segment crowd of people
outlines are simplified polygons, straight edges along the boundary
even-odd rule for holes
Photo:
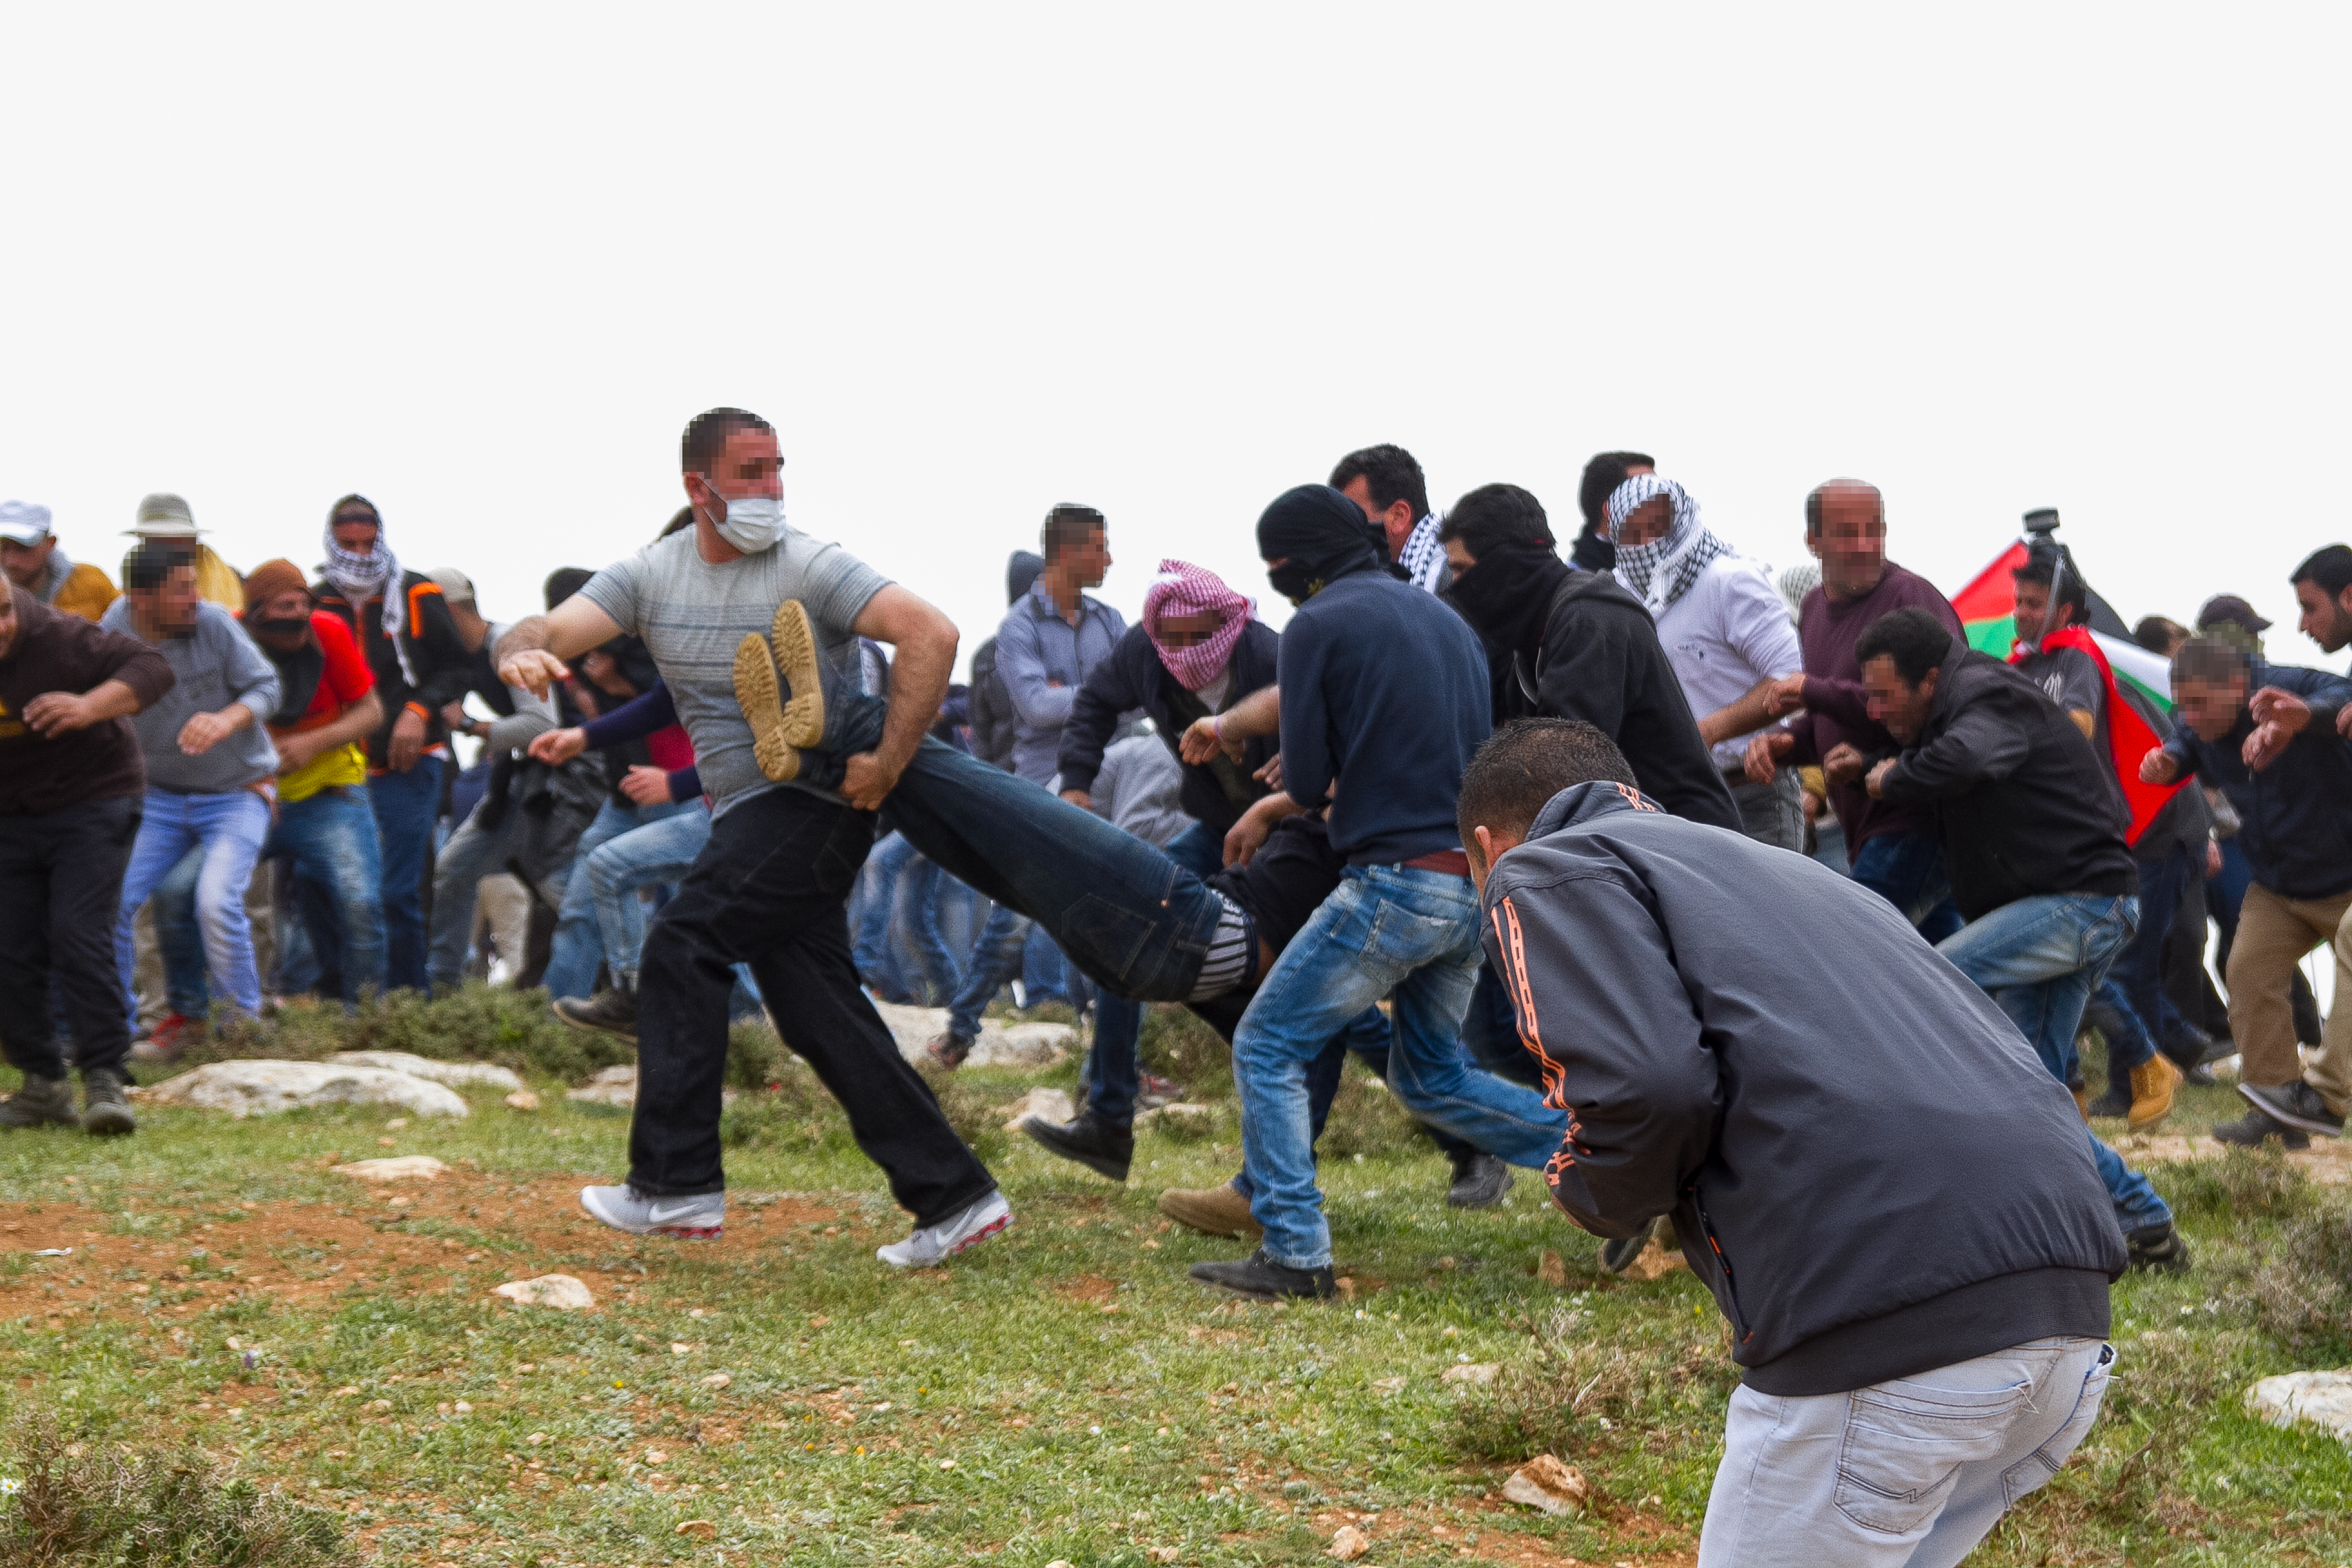
[[[1186,1005],[1231,1042],[1243,1167],[1225,1186],[1160,1194],[1171,1218],[1255,1247],[1192,1275],[1245,1296],[1325,1298],[1336,1286],[1314,1148],[1349,1051],[1364,1058],[1452,1162],[1449,1204],[1494,1205],[1525,1167],[1622,1269],[1647,1245],[1676,1244],[1721,1305],[1741,1368],[1700,1562],[1755,1561],[1759,1541],[1841,1541],[1852,1561],[1953,1562],[2090,1426],[2106,1375],[2107,1285],[2125,1269],[2191,1266],[2163,1196],[2087,1126],[2095,1115],[2147,1129],[2233,1050],[2247,1109],[2213,1135],[2243,1145],[2338,1136],[2352,1093],[2352,1014],[2318,1018],[2298,965],[2320,943],[2352,973],[2352,680],[2266,661],[2263,619],[2232,595],[2135,634],[2171,664],[2169,705],[2119,677],[2088,625],[2096,597],[2045,531],[2015,571],[2014,648],[1976,649],[1943,594],[1887,558],[1888,507],[1874,485],[1834,478],[1801,499],[1803,567],[1775,575],[1709,531],[1692,495],[1638,452],[1593,458],[1567,551],[1537,496],[1488,483],[1439,511],[1405,449],[1371,446],[1269,503],[1255,528],[1269,585],[1297,607],[1278,635],[1242,588],[1182,560],[1158,563],[1134,626],[1091,594],[1113,566],[1106,516],[1066,503],[1008,565],[1008,611],[952,685],[959,628],[873,563],[785,523],[777,433],[754,414],[722,407],[685,430],[682,510],[634,556],[548,577],[542,613],[492,622],[461,570],[407,570],[364,496],[330,507],[315,572],[283,558],[231,573],[175,495],[145,499],[120,582],[65,554],[41,506],[0,506],[0,1045],[23,1077],[0,1125],[131,1131],[125,1068],[300,994],[347,1005],[398,987],[438,992],[486,969],[545,989],[566,1023],[634,1040],[640,1068],[625,1179],[581,1197],[602,1223],[638,1235],[710,1237],[726,1220],[719,1116],[729,1021],[763,1008],[834,1095],[914,1226],[882,1262],[933,1267],[1006,1229],[1012,1208],[877,1015],[873,998],[944,1005],[931,1066],[954,1071],[1000,995],[1062,998],[1093,1017],[1077,1116],[1023,1127],[1050,1152],[1125,1182],[1139,1105],[1169,1091],[1137,1058],[1147,1005]],[[2302,631],[2330,654],[2352,643],[2352,547],[2327,545],[2294,571]],[[2105,1040],[2107,1082],[2084,1083],[2076,1047],[2087,1021]],[[2209,922],[2220,926],[2223,1004],[2205,968]],[[1854,1390],[1876,1391],[1876,1426],[1847,1415]]]

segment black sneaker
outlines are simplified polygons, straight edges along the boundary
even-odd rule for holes
[[[1602,1247],[1600,1259],[1603,1268],[1612,1274],[1622,1274],[1634,1262],[1649,1243],[1656,1224],[1653,1221],[1633,1237],[1607,1241]]]
[[[2257,1105],[2250,1109],[2247,1114],[2237,1121],[2215,1124],[2210,1130],[2211,1137],[2225,1144],[2249,1148],[2257,1147],[2268,1139],[2276,1138],[2285,1150],[2301,1150],[2309,1148],[2309,1135],[2302,1130],[2288,1126],[2270,1115]]]
[[[2257,1109],[2284,1125],[2332,1138],[2342,1137],[2344,1119],[2331,1111],[2320,1095],[2304,1079],[2298,1079],[2280,1087],[2257,1087],[2240,1084],[2239,1093]]]
[[[2201,1063],[2184,1069],[2184,1083],[2192,1087],[2215,1087],[2219,1081],[2209,1065]]]
[[[1514,1184],[1515,1175],[1508,1163],[1498,1157],[1474,1152],[1454,1160],[1454,1179],[1444,1200],[1449,1206],[1461,1209],[1486,1209],[1500,1205]]]
[[[2084,1109],[2084,1114],[2095,1119],[2126,1119],[2128,1115],[2132,1103],[2129,1094],[2111,1088],[2105,1093],[2093,1100]]]
[[[619,984],[584,1001],[570,997],[557,999],[551,1005],[557,1016],[568,1025],[587,1031],[604,1033],[635,1044],[637,1037],[637,1003],[633,984]]]
[[[2171,1026],[2164,1031],[2159,1047],[2185,1069],[2230,1054],[2235,1048],[2228,1039],[2219,1039],[2185,1019],[2176,1019]]]
[[[89,1133],[100,1136],[126,1135],[136,1131],[135,1114],[126,1094],[126,1086],[121,1074],[106,1068],[84,1069],[82,1128]]]
[[[928,1043],[925,1048],[927,1054],[939,1068],[951,1071],[961,1067],[970,1055],[975,1042],[944,1032]]]
[[[1328,1265],[1311,1269],[1291,1268],[1272,1259],[1262,1247],[1248,1258],[1235,1262],[1202,1262],[1192,1265],[1189,1270],[1189,1278],[1248,1297],[1265,1300],[1290,1298],[1327,1299],[1336,1294],[1334,1269]]]
[[[69,1081],[64,1078],[50,1079],[26,1075],[19,1089],[0,1103],[0,1128],[25,1129],[47,1125],[79,1127],[79,1119],[75,1111]]]
[[[2172,1222],[2167,1222],[2133,1230],[2126,1234],[2129,1269],[2169,1273],[2186,1272],[2191,1267],[2191,1258],[2185,1240],[2179,1237]]]
[[[1057,1157],[1078,1163],[1114,1181],[1124,1183],[1128,1178],[1133,1152],[1132,1129],[1113,1126],[1088,1108],[1066,1123],[1054,1123],[1032,1115],[1019,1124],[1023,1133]]]

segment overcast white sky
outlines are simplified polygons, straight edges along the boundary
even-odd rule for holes
[[[679,504],[676,439],[688,416],[719,402],[762,411],[783,435],[788,513],[947,607],[975,644],[1002,612],[1003,559],[1065,498],[1104,509],[1118,561],[1104,595],[1131,615],[1161,554],[1199,560],[1265,599],[1251,528],[1265,501],[1360,445],[1393,439],[1421,456],[1439,505],[1489,479],[1526,484],[1572,530],[1577,473],[1596,448],[1650,450],[1727,538],[1780,565],[1800,556],[1802,495],[1830,474],[1862,474],[1888,494],[1895,557],[1953,590],[2013,537],[2021,510],[2053,504],[2091,581],[2126,614],[2188,615],[2210,592],[2238,590],[2277,620],[2273,654],[2306,662],[2284,574],[2312,546],[2352,535],[2342,494],[2347,402],[2345,16],[2326,8],[1376,6],[13,7],[0,22],[6,132],[0,135],[0,493],[51,505],[67,550],[114,570],[139,496],[178,489],[238,567],[282,552],[310,566],[332,498],[367,492],[406,563],[466,567],[493,616],[532,609],[545,572],[631,552]]]

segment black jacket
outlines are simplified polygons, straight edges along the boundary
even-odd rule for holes
[[[1643,790],[1676,816],[1738,831],[1742,824],[1726,782],[1707,750],[1645,605],[1607,573],[1581,572],[1570,574],[1549,608],[1530,681],[1525,658],[1517,659],[1521,715],[1584,720],[1612,736],[1629,762]]]
[[[374,677],[384,712],[383,724],[367,743],[369,767],[383,770],[392,729],[410,702],[425,710],[425,746],[444,743],[448,734],[439,714],[446,704],[462,700],[473,681],[472,659],[456,628],[441,590],[433,580],[415,572],[404,572],[401,589],[405,597],[402,638],[416,679],[413,689],[404,675],[398,652],[383,633],[382,595],[353,606],[331,582],[319,581],[310,588],[317,608],[339,616],[352,632]]]
[[[1566,789],[1542,810],[1524,843],[1499,858],[1485,889],[1486,945],[1542,1070],[1547,1101],[1570,1112],[1568,1137],[1545,1173],[1557,1205],[1587,1231],[1621,1237],[1671,1212],[1685,1255],[1733,1326],[1733,1355],[1759,1393],[1799,1395],[1842,1392],[1969,1359],[2045,1335],[2105,1333],[2108,1284],[2126,1266],[2124,1243],[2074,1101],[1990,999],[1933,951],[1885,900],[1804,857],[1667,815],[1636,792],[1605,783]]]
[[[1062,734],[1057,761],[1064,789],[1091,790],[1121,714],[1142,708],[1172,754],[1178,753],[1181,734],[1206,709],[1168,672],[1143,626],[1130,626],[1108,658],[1095,668],[1077,692]],[[1229,830],[1251,804],[1270,792],[1251,776],[1279,750],[1278,737],[1248,741],[1244,763],[1183,765],[1180,801],[1184,813],[1220,835]],[[1225,704],[1228,709],[1246,695],[1276,683],[1280,635],[1256,619],[1249,621],[1232,655],[1233,688]]]
[[[2138,889],[2136,868],[2125,837],[2129,822],[2109,764],[2067,714],[2024,674],[1955,637],[1938,670],[1937,689],[1917,741],[1905,749],[1880,784],[1885,800],[1934,805],[1955,903],[1969,921],[2023,897],[2063,893],[2130,895]]]
[[[2303,697],[2312,709],[2311,721],[2277,759],[2258,773],[2247,770],[2242,750],[2252,724],[2246,712],[2221,742],[2205,742],[2182,724],[2164,749],[2206,783],[2221,788],[2242,819],[2238,840],[2256,883],[2292,899],[2327,899],[2352,889],[2352,748],[2335,731],[2336,715],[2352,696],[2352,682],[2323,671],[2257,662],[2251,670],[2250,692],[2270,685]]]

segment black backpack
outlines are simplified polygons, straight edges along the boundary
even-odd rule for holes
[[[971,655],[969,704],[971,751],[978,759],[1009,772],[1013,769],[1015,714],[1009,691],[996,667],[997,638],[992,636],[976,647]]]

